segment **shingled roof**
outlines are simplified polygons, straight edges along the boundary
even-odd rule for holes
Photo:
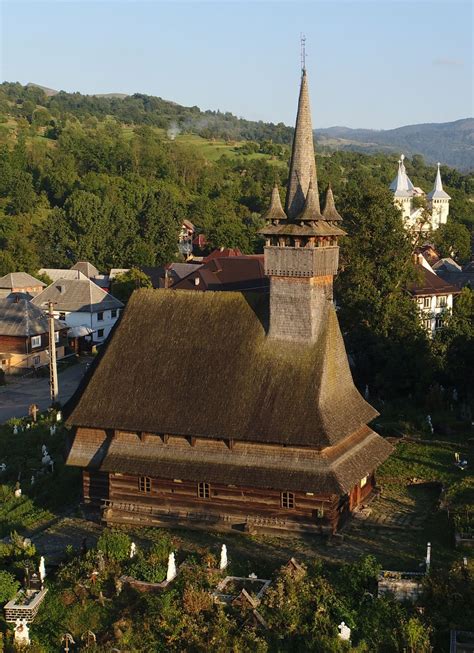
[[[37,306],[42,307],[49,301],[53,301],[55,305],[54,308],[57,311],[76,312],[96,312],[124,307],[122,303],[114,297],[102,289],[93,282],[86,278],[78,279],[59,279],[55,282],[46,288],[31,301]]]
[[[333,306],[327,302],[320,338],[313,344],[271,340],[266,337],[268,314],[268,296],[221,292],[194,293],[141,289],[135,291],[127,305],[117,329],[90,373],[86,385],[75,394],[68,408],[68,425],[105,429],[115,429],[214,438],[233,438],[243,441],[289,444],[322,448],[337,443],[368,423],[378,414],[359,394],[353,383],[342,338]]]
[[[0,335],[22,337],[29,337],[42,334],[47,333],[49,328],[48,319],[41,309],[35,306],[26,299],[0,299]],[[68,327],[65,323],[55,320],[55,332]]]
[[[357,483],[385,460],[392,451],[391,445],[368,427],[363,426],[343,444],[322,452],[294,447],[281,447],[276,451],[269,452],[270,447],[250,445],[244,442],[235,442],[231,452],[223,442],[208,444],[199,440],[193,447],[167,446],[159,437],[149,436],[141,437],[135,433],[121,433],[120,438],[110,438],[104,430],[79,429],[67,459],[67,464],[95,469],[99,471],[195,481],[201,477],[212,483],[239,484],[261,488],[284,488],[290,491],[307,491],[312,488],[336,495],[347,492]]]
[[[290,220],[298,217],[304,209],[305,200],[310,182],[312,182],[318,211],[320,213],[313,138],[311,114],[306,70],[304,69],[302,74],[294,137],[293,141],[286,201],[286,214]]]
[[[0,278],[0,288],[10,290],[19,288],[40,287],[46,287],[45,283],[25,272],[16,272],[12,273],[9,273]]]

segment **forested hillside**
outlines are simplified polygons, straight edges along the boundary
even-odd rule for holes
[[[89,96],[78,93],[68,93],[30,84],[23,88],[20,84],[3,83],[0,93],[0,115],[2,111],[2,95],[14,100],[25,99],[41,103],[52,117],[56,119],[68,113],[81,119],[91,115],[101,119],[110,115],[122,123],[138,125],[149,125],[167,130],[174,134],[183,132],[197,134],[207,139],[219,139],[227,141],[247,140],[261,142],[269,139],[275,144],[290,144],[294,128],[285,125],[251,121],[236,117],[229,112],[203,111],[197,106],[187,107],[156,97],[138,93],[131,95],[114,93]],[[422,154],[429,163],[441,162],[462,170],[474,170],[474,119],[469,118],[453,122],[413,125],[387,130],[353,129],[341,126],[315,130],[316,139],[320,146],[332,150],[345,150],[372,153],[376,152],[403,153],[407,155]],[[18,110],[17,115],[29,114]],[[41,111],[43,120],[47,115]],[[32,110],[31,104],[26,109]]]
[[[78,260],[88,260],[105,273],[112,267],[155,266],[175,259],[181,220],[190,219],[207,238],[211,247],[232,246],[248,253],[261,251],[262,241],[257,233],[275,181],[279,183],[283,194],[288,170],[289,148],[271,141],[225,143],[187,134],[170,141],[164,129],[150,125],[131,125],[106,115],[100,118],[85,111],[83,116],[50,107],[40,89],[7,88],[0,97],[4,121],[0,126],[0,275],[19,269],[34,273],[41,267],[69,267]],[[411,257],[412,245],[404,230],[398,210],[394,208],[388,186],[397,169],[397,155],[369,155],[343,151],[317,155],[318,173],[322,197],[330,180],[349,238],[342,243],[342,270],[338,280],[341,323],[358,369],[360,383],[375,380],[380,393],[412,391],[414,387],[424,387],[442,370],[447,384],[453,382],[446,361],[456,361],[456,378],[465,367],[465,379],[473,375],[474,365],[465,349],[450,350],[452,340],[442,340],[434,351],[422,330],[412,301],[402,292],[412,273]],[[469,228],[473,225],[474,177],[442,166],[443,181],[452,198],[449,224],[434,235],[444,251],[455,250],[460,261],[469,259]],[[417,155],[405,162],[412,181],[427,191],[432,188],[436,170]],[[472,331],[472,293],[465,299],[462,320],[453,323],[453,336],[459,346]]]
[[[438,161],[462,170],[474,170],[474,118],[467,118],[453,122],[411,125],[388,130],[352,129],[344,127],[338,127],[316,130],[316,136],[322,145],[329,146],[333,148],[354,150],[370,153],[380,151],[397,152],[409,155],[422,154],[429,162],[434,163]]]

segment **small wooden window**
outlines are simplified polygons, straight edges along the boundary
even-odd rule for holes
[[[210,497],[210,484],[205,482],[202,482],[198,483],[198,497],[202,499],[209,499]]]
[[[139,477],[139,491],[144,493],[148,493],[151,492],[151,479],[150,477],[142,476],[143,477]]]
[[[294,509],[295,507],[295,497],[294,493],[290,492],[282,492],[281,495],[281,507],[287,509]]]

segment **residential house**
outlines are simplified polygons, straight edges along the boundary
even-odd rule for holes
[[[333,279],[338,270],[339,238],[344,235],[328,195],[324,212],[320,211],[306,69],[303,70],[290,168],[285,212],[275,187],[262,234],[265,238],[264,271],[270,279],[269,292],[176,292],[139,289],[131,296],[119,324],[84,384],[65,409],[66,424],[74,430],[66,464],[83,468],[83,500],[101,507],[103,521],[114,524],[157,525],[252,531],[262,528],[276,532],[332,534],[375,488],[375,469],[391,454],[392,446],[368,426],[378,415],[354,386],[333,301]]]
[[[19,374],[49,364],[49,326],[48,319],[42,310],[33,304],[27,299],[18,296],[0,299],[0,367],[6,374]],[[67,343],[67,325],[60,321],[55,320],[55,338],[57,359],[64,357]]]
[[[441,277],[446,283],[450,283],[459,290],[461,290],[465,287],[469,287],[474,290],[474,262],[472,261],[462,267],[450,258],[442,258],[433,267],[433,269],[439,277]]]
[[[47,285],[26,272],[15,272],[13,273],[9,273],[0,278],[0,298],[5,298],[14,293],[22,293],[31,297],[33,297],[41,292]]]
[[[184,277],[170,285],[174,290],[222,291],[268,291],[270,280],[265,274],[263,255],[240,255],[219,257],[211,255],[204,260],[207,261]]]
[[[59,279],[46,288],[31,301],[38,307],[44,308],[50,300],[54,303],[54,316],[66,322],[68,326],[75,330],[72,334],[77,333],[88,337],[92,344],[101,344],[105,341],[118,318],[120,311],[123,307],[122,303],[110,294],[106,292],[89,279],[85,278],[78,279]]]
[[[419,279],[410,285],[408,289],[409,293],[413,296],[421,313],[423,325],[431,337],[439,329],[443,327],[447,315],[452,312],[453,308],[454,298],[459,292],[457,288],[444,280],[436,274],[426,260],[422,255],[418,255],[416,267]]]

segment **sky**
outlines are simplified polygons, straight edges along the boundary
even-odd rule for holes
[[[83,0],[0,0],[0,78],[7,81],[32,82],[56,89],[86,93],[137,92],[156,95],[183,105],[225,111],[253,120],[294,123],[300,72],[300,34],[306,34],[306,57],[314,127],[344,126],[383,129],[425,122],[445,122],[473,116],[473,3],[460,0],[436,0],[308,1],[209,2],[110,0],[95,1]]]

